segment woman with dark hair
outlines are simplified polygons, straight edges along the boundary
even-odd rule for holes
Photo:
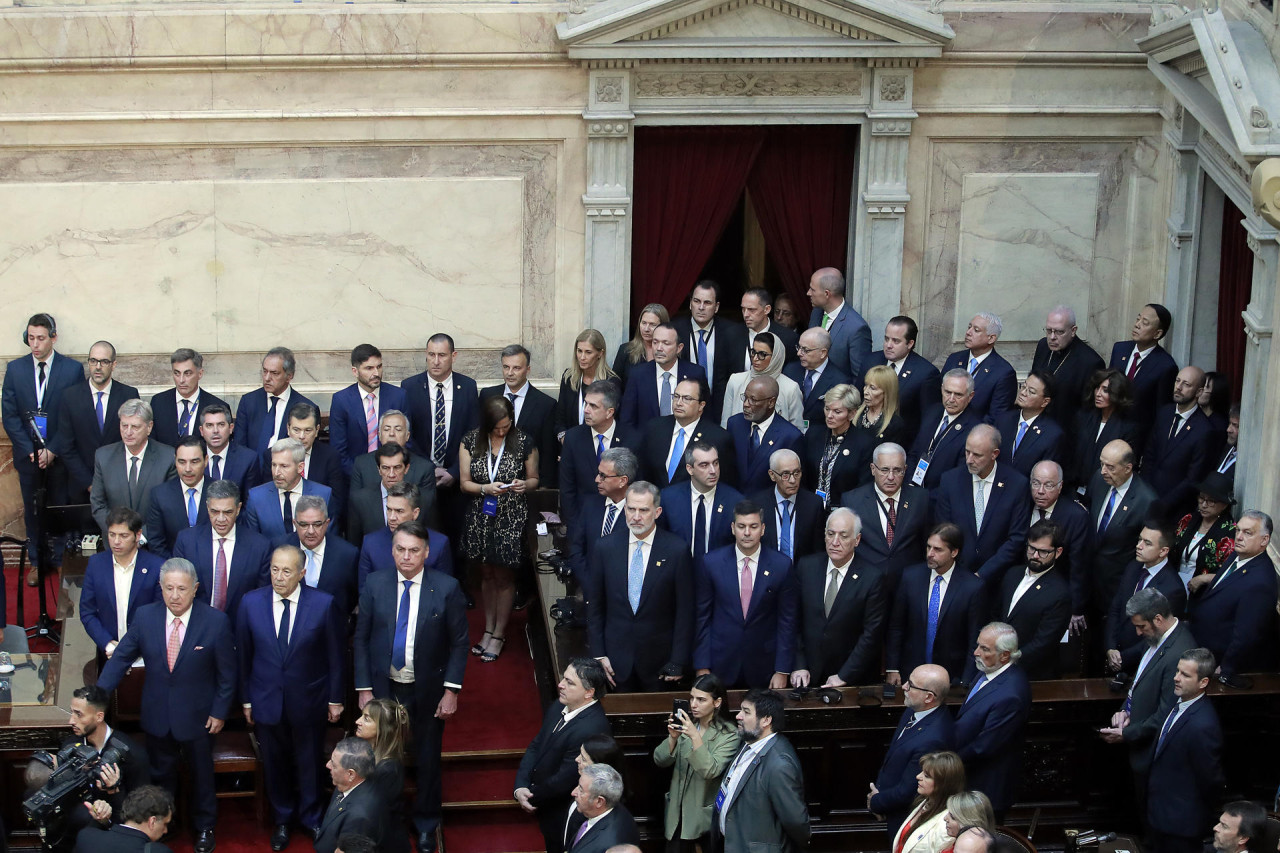
[[[379,798],[387,804],[390,824],[396,830],[384,833],[383,848],[388,853],[408,853],[410,849],[409,836],[404,814],[404,768],[403,763],[404,737],[408,727],[408,714],[404,707],[392,699],[375,698],[366,705],[355,725],[356,737],[369,742],[373,749],[376,765],[373,773],[367,780],[378,793]]]
[[[585,767],[595,764],[605,764],[617,770],[621,776],[624,772],[625,754],[615,739],[607,734],[597,733],[585,737],[575,761],[579,775]]]
[[[690,714],[682,710],[668,718],[668,740],[656,746],[653,757],[658,767],[675,767],[666,801],[664,827],[668,853],[694,853],[697,845],[709,850],[708,838],[717,794],[722,776],[742,745],[735,726],[726,719],[727,693],[722,681],[712,673],[706,673],[695,680],[690,692]]]
[[[612,367],[624,388],[629,371],[632,366],[654,360],[652,338],[654,330],[660,325],[669,321],[669,315],[666,307],[658,303],[649,303],[642,309],[633,338],[619,346]]]
[[[1075,490],[1087,487],[1093,475],[1098,471],[1100,453],[1108,442],[1119,439],[1126,441],[1133,450],[1136,458],[1140,458],[1144,439],[1140,426],[1129,416],[1133,402],[1131,383],[1122,372],[1114,368],[1095,371],[1086,388],[1082,411],[1076,415],[1074,431],[1075,441],[1070,463],[1064,472],[1067,485],[1064,490],[1069,494]]]
[[[556,414],[556,427],[559,440],[563,442],[565,431],[582,423],[583,405],[583,396],[587,387],[596,380],[614,378],[615,374],[606,361],[606,343],[603,334],[594,329],[585,329],[575,338],[574,361],[563,373],[558,398]]]
[[[1232,390],[1230,378],[1226,374],[1216,371],[1209,371],[1205,377],[1205,382],[1197,401],[1201,410],[1209,419],[1218,436],[1224,436],[1227,428],[1231,404]]]
[[[805,331],[802,318],[792,297],[785,293],[780,293],[774,298],[772,321],[783,327],[799,333]]]
[[[1212,580],[1220,568],[1235,554],[1235,525],[1230,511],[1234,501],[1231,477],[1217,472],[1210,472],[1198,486],[1197,511],[1184,516],[1178,523],[1175,530],[1175,542],[1169,558],[1176,566],[1189,594]]]
[[[952,841],[947,834],[945,819],[947,812],[946,804],[951,796],[965,790],[965,773],[962,760],[955,752],[934,752],[923,755],[920,759],[921,772],[917,775],[918,797],[910,813],[895,835],[892,849],[893,853],[939,853]]]
[[[472,498],[467,508],[461,542],[462,554],[480,567],[485,624],[484,637],[470,650],[485,662],[497,661],[505,641],[505,629],[513,607],[515,587],[514,574],[523,559],[524,533],[528,515],[527,493],[538,488],[538,452],[531,438],[516,428],[512,405],[504,396],[494,396],[481,401],[480,427],[464,434],[459,450],[460,490]]]

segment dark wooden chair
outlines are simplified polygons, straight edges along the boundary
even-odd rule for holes
[[[998,826],[995,830],[997,853],[1037,853],[1035,846],[1027,837],[1018,831],[1008,827]]]

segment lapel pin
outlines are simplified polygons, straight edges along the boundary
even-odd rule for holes
[[[905,510],[906,509],[908,508],[908,503],[904,501],[901,504],[901,509]]]
[[[856,574],[854,574],[851,576],[853,580],[857,580],[858,579],[858,575]]]
[[[774,443],[773,439],[768,441],[769,446],[772,446]]]
[[[1004,484],[1003,482],[997,482],[996,484],[997,488],[1003,488]]]
[[[849,450],[845,448],[842,452],[843,457],[844,456],[848,456],[849,454]]]
[[[1127,505],[1122,505],[1121,509],[1123,510],[1121,511],[1127,511]]]
[[[723,508],[723,504],[719,505],[717,505],[716,512],[718,513],[722,513]]]
[[[144,567],[141,573],[145,575],[148,571],[148,569]]]
[[[1041,585],[1039,584],[1037,584],[1035,588],[1038,590],[1040,590],[1041,589]]]
[[[956,423],[953,428],[955,431],[959,431],[961,429],[961,425],[958,423]]]
[[[663,564],[664,560],[658,560],[655,565],[655,567],[659,567]]]
[[[768,577],[770,573],[768,572],[770,571],[764,571],[763,574],[766,577]]]

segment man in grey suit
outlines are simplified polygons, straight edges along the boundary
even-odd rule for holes
[[[712,849],[726,853],[746,853],[747,849],[775,850],[784,853],[807,846],[811,833],[800,765],[795,749],[780,732],[784,727],[784,705],[782,697],[774,691],[756,688],[749,691],[743,699],[736,720],[744,745],[728,769],[716,798],[712,830]]]
[[[807,294],[814,308],[808,324],[810,328],[821,327],[827,331],[831,339],[829,357],[831,364],[850,378],[855,387],[861,388],[865,372],[871,363],[871,333],[866,321],[846,300],[846,281],[838,270],[829,267],[815,271],[811,277]]]
[[[149,439],[154,424],[151,406],[141,399],[131,399],[121,404],[118,414],[122,441],[99,448],[95,453],[93,477],[90,494],[92,513],[106,538],[108,513],[117,506],[128,506],[147,518],[151,489],[176,475],[174,447]]]

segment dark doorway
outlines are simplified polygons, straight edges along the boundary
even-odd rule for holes
[[[1229,199],[1225,199],[1223,209],[1218,298],[1217,353],[1216,361],[1217,371],[1226,375],[1230,380],[1232,391],[1232,402],[1240,402],[1247,339],[1241,314],[1247,307],[1251,293],[1254,256],[1248,245],[1248,235],[1243,223],[1244,215]]]

